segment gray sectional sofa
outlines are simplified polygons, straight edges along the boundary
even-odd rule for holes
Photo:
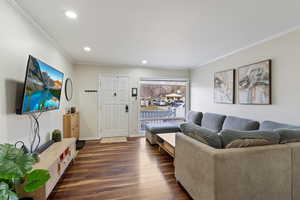
[[[194,200],[300,200],[300,143],[293,143],[251,147],[245,148],[217,149],[201,142],[187,135],[178,132],[176,135],[175,160],[175,175],[177,180],[186,190]],[[269,121],[264,121],[260,123],[256,121],[231,116],[227,116],[211,113],[201,114],[201,123],[197,122],[198,126],[204,127],[212,131],[217,132],[226,129],[244,131],[260,130],[263,131],[271,131],[282,128],[293,129],[300,128],[296,126]],[[152,137],[156,135],[148,129]],[[156,131],[160,128],[156,126]]]
[[[187,116],[186,122],[189,122],[211,130],[217,132],[221,131],[223,129],[246,130],[256,130],[259,126],[259,122],[251,120],[236,117],[232,116],[228,116],[212,113],[204,113],[200,112],[190,111]],[[160,124],[150,124],[146,125],[146,138],[150,144],[156,144],[156,135],[159,134],[175,132],[181,132],[180,125],[184,122],[167,122]]]

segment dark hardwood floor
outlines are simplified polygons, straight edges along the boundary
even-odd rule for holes
[[[191,200],[187,194],[176,181],[174,175],[174,170],[173,161],[169,155],[159,152],[157,147],[149,145],[144,138],[129,138],[128,143],[108,144],[102,144],[98,141],[89,141],[84,148],[78,155],[74,164],[69,167],[49,198],[51,200],[142,200]]]

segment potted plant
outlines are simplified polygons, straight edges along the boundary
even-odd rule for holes
[[[60,130],[56,129],[52,132],[52,140],[54,140],[56,142],[60,142],[62,139],[62,134]]]
[[[17,189],[21,187],[26,192],[32,192],[37,190],[43,187],[50,178],[50,174],[49,174],[48,170],[37,169],[33,170],[32,171],[32,167],[36,162],[35,158],[30,154],[26,153],[21,149],[17,148],[13,145],[9,144],[0,144],[0,200],[18,200]]]

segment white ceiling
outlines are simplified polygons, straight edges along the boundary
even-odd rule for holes
[[[258,41],[300,25],[300,0],[294,0],[75,0],[16,0],[16,1],[45,31],[57,41],[60,46],[71,56],[75,63],[90,63],[106,65],[117,65],[142,66],[141,62],[144,58],[150,62],[143,67],[158,67],[183,68],[199,66],[225,54],[252,44]],[[65,10],[74,10],[78,15],[78,20],[67,19],[64,15]],[[82,50],[83,46],[90,46],[92,51],[87,53]]]

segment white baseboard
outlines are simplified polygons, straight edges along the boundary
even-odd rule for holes
[[[95,137],[80,137],[79,140],[99,140],[99,138]]]
[[[133,135],[128,136],[130,137],[145,137],[145,135],[137,134]]]
[[[79,140],[99,140],[102,138],[92,137],[80,137]],[[129,137],[143,137],[146,135],[139,134],[136,134],[132,135],[127,136]]]

